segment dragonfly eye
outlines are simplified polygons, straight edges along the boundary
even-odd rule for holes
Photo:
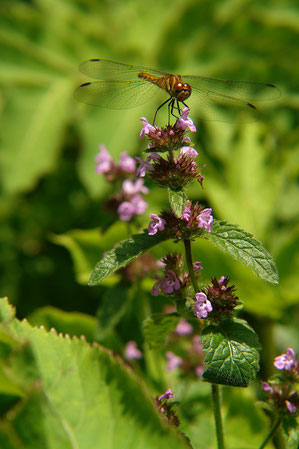
[[[180,101],[185,101],[191,94],[191,87],[189,84],[185,83],[186,84],[180,83],[178,83],[177,86],[178,89],[177,98]]]

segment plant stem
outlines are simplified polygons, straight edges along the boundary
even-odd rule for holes
[[[214,416],[216,428],[217,441],[218,449],[224,449],[223,430],[220,405],[219,388],[217,384],[212,384],[212,396],[213,400]],[[186,260],[187,265],[190,276],[195,293],[199,291],[197,281],[194,272],[191,249],[191,244],[190,240],[185,239],[184,241]]]
[[[213,401],[214,417],[216,429],[217,443],[218,449],[224,449],[223,429],[222,422],[220,403],[220,398],[219,389],[218,385],[214,384],[212,384],[212,397]]]
[[[263,442],[259,447],[259,449],[263,449],[267,444],[273,436],[276,431],[281,423],[281,418],[278,417],[270,431],[267,436]]]
[[[196,278],[194,273],[194,269],[192,259],[191,248],[191,244],[190,240],[186,240],[185,238],[184,243],[185,249],[186,261],[188,269],[192,283],[193,287],[194,287],[195,293],[199,290]]]

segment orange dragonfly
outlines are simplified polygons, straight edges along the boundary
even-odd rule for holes
[[[163,93],[166,98],[156,111],[154,118],[154,123],[158,111],[163,105],[168,104],[169,118],[171,113],[175,118],[174,109],[181,113],[181,105],[191,108],[191,114],[205,120],[236,121],[255,121],[257,114],[257,109],[250,101],[270,100],[280,97],[280,90],[274,85],[261,83],[215,79],[201,76],[176,75],[153,69],[100,59],[91,59],[80,64],[79,69],[82,74],[98,80],[84,83],[75,90],[74,97],[80,101],[92,105],[100,106],[112,109],[125,109],[139,106],[151,100],[156,93]]]

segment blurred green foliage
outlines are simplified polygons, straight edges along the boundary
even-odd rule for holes
[[[281,281],[280,286],[271,286],[256,278],[246,269],[201,240],[194,248],[194,256],[203,262],[205,279],[224,274],[230,275],[244,304],[246,313],[268,349],[264,351],[264,358],[271,360],[278,350],[285,350],[286,345],[295,345],[298,326],[298,240],[299,96],[296,90],[298,83],[298,44],[299,14],[297,0],[153,0],[149,2],[138,0],[2,0],[0,15],[0,107],[1,120],[0,189],[1,295],[7,295],[17,308],[20,317],[35,314],[37,309],[48,305],[62,309],[94,315],[109,286],[90,288],[84,284],[89,267],[123,235],[105,239],[104,232],[112,220],[101,208],[109,189],[103,177],[95,175],[94,159],[99,144],[105,144],[114,157],[127,150],[133,157],[146,148],[139,140],[139,116],[153,117],[153,104],[125,111],[113,111],[77,104],[73,98],[73,90],[83,80],[77,69],[79,63],[90,58],[103,58],[182,73],[197,74],[221,78],[273,83],[281,88],[281,99],[263,104],[261,120],[250,124],[199,123],[196,138],[205,177],[204,191],[195,183],[187,190],[188,196],[212,207],[216,217],[237,224],[260,240],[277,262]],[[144,318],[148,311],[143,304],[128,309],[118,332],[125,340],[129,338],[131,325],[136,325],[138,312]],[[156,213],[167,204],[167,192],[154,187],[148,196],[149,212]],[[152,252],[161,258],[174,245],[166,242]],[[162,302],[151,306],[154,311],[161,311]],[[96,245],[97,231],[99,235],[98,252]],[[149,292],[152,281],[145,286]]]

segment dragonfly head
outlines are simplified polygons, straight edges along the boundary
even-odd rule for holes
[[[177,82],[175,86],[174,85],[174,89],[176,93],[175,97],[180,101],[185,101],[191,94],[191,87],[189,84],[180,82]]]

